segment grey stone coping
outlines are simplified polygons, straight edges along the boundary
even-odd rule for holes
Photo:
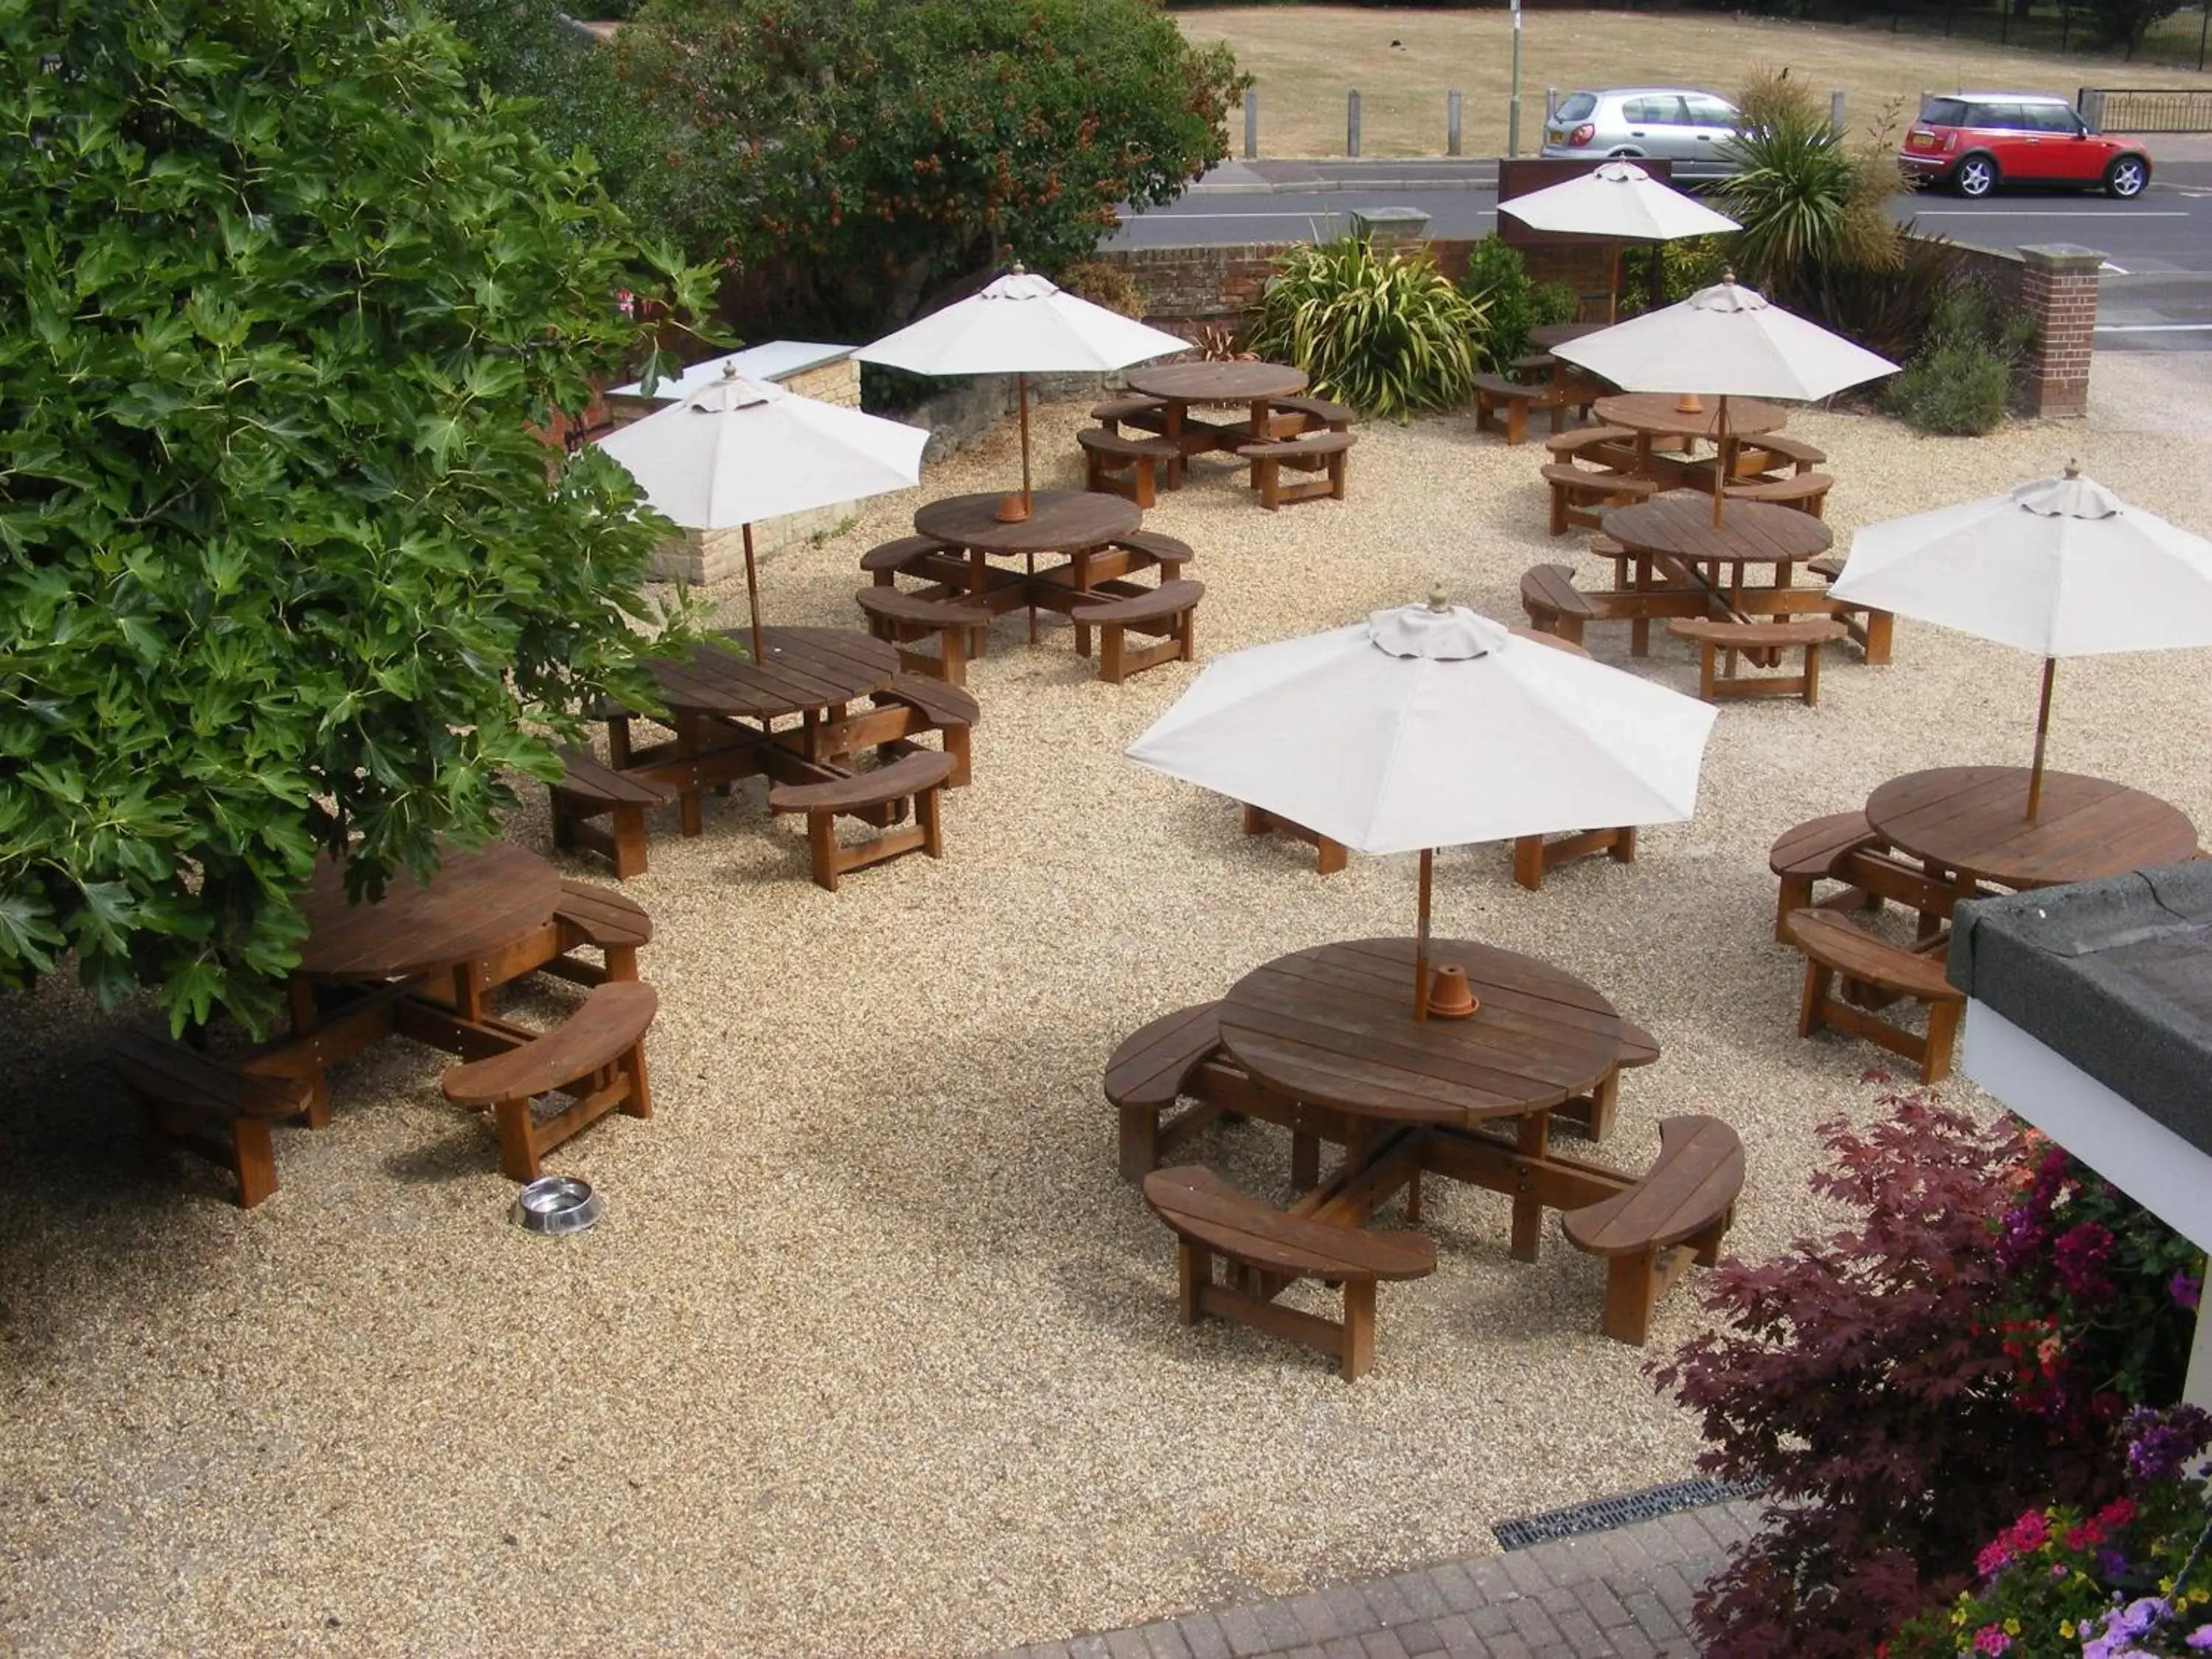
[[[2008,1019],[2197,1147],[2212,1154],[2212,860],[2146,870],[2112,878],[1961,904],[1955,916],[1946,974],[1953,985]]]

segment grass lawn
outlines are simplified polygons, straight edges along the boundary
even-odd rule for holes
[[[1680,83],[1730,94],[1756,70],[1784,67],[1820,90],[1844,89],[1854,130],[1863,130],[1900,96],[1915,110],[1919,91],[1998,87],[2073,95],[2078,85],[2212,88],[2212,76],[2151,64],[2008,50],[1982,42],[1890,33],[1881,23],[1845,27],[1682,13],[1530,10],[1524,18],[1522,153],[1536,151],[1546,89]],[[1444,147],[1446,90],[1465,94],[1465,151],[1473,156],[1504,153],[1510,80],[1510,22],[1506,10],[1411,10],[1296,5],[1200,9],[1175,14],[1194,42],[1226,41],[1256,82],[1261,99],[1260,154],[1277,157],[1344,155],[1346,90],[1362,92],[1364,155],[1440,155]],[[1241,153],[1241,115],[1231,114],[1232,153]]]

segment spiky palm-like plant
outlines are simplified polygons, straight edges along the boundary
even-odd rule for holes
[[[1295,363],[1307,372],[1316,392],[1349,404],[1366,415],[1404,420],[1415,410],[1456,408],[1472,395],[1484,310],[1443,276],[1428,252],[1381,252],[1362,240],[1347,238],[1322,246],[1291,249],[1266,288],[1249,341],[1255,352]]]
[[[1881,133],[1858,148],[1831,127],[1827,112],[1802,87],[1770,76],[1748,88],[1741,100],[1741,124],[1734,143],[1742,169],[1719,188],[1717,205],[1743,228],[1731,240],[1730,252],[1741,276],[1778,301],[1825,315],[1839,289],[1870,274],[1894,270],[1904,262],[1904,243],[1887,205],[1904,187],[1901,175]]]

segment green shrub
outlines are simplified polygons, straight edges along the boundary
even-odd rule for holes
[[[1146,313],[1144,295],[1127,265],[1096,258],[1070,264],[1058,273],[1055,280],[1064,290],[1124,316],[1141,320]]]
[[[1628,249],[1623,255],[1620,311],[1624,317],[1651,308],[1649,300],[1652,266],[1656,261],[1659,268],[1661,306],[1679,303],[1698,291],[1719,282],[1730,265],[1729,246],[1733,236],[1727,234],[1689,237],[1649,247]]]
[[[1970,280],[1956,279],[1937,295],[1922,347],[1892,383],[1887,394],[1890,408],[1917,431],[1936,435],[1985,435],[2003,422],[2015,369],[2023,356],[2026,337],[2018,324],[1998,321],[1981,286]]]
[[[1492,365],[1508,363],[1527,353],[1529,332],[1537,326],[1572,320],[1578,305],[1573,290],[1560,283],[1537,283],[1529,279],[1522,255],[1493,232],[1474,245],[1460,290],[1486,313],[1479,345],[1480,356]]]
[[[1381,252],[1363,240],[1348,237],[1321,246],[1295,248],[1284,256],[1264,292],[1249,343],[1258,355],[1291,362],[1306,371],[1317,394],[1346,402],[1370,416],[1404,419],[1414,410],[1457,409],[1471,396],[1485,310],[1439,271],[1427,251]]]

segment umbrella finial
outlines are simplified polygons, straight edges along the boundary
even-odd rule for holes
[[[2063,470],[2063,477],[2069,480],[2077,479],[2081,475],[2081,469],[2078,457],[2069,460]]]
[[[734,381],[738,377],[738,368],[733,359],[726,359],[721,365],[721,378],[726,381]]]
[[[1427,601],[1427,607],[1430,611],[1441,614],[1449,611],[1450,607],[1446,587],[1439,581],[1431,587]]]

